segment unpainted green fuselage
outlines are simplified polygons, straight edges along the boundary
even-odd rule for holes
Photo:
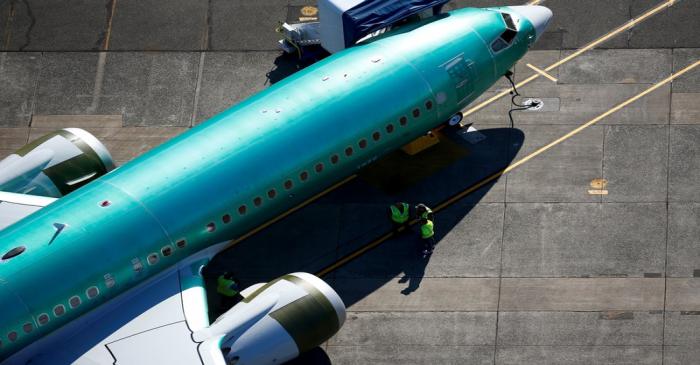
[[[387,153],[407,143],[440,124],[478,97],[521,58],[535,38],[535,31],[525,18],[520,19],[519,31],[513,45],[495,54],[489,45],[506,29],[498,10],[464,9],[405,26],[381,37],[336,54],[285,79],[0,232],[0,254],[20,245],[26,247],[25,253],[0,263],[0,360],[188,256],[213,244],[238,237]],[[55,223],[67,225],[57,236]]]

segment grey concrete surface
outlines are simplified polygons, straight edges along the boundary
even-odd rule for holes
[[[334,365],[360,365],[367,364],[390,365],[413,364],[425,364],[446,365],[469,364],[482,365],[493,364],[494,354],[493,346],[420,346],[412,345],[408,346],[394,345],[389,346],[379,345],[369,345],[365,346],[328,346],[327,351],[332,360]]]
[[[143,50],[148,51],[171,50],[207,50],[208,17],[208,2],[204,0],[167,1],[149,0],[117,0],[115,11],[112,17],[112,31],[110,49],[117,50]]]
[[[0,3],[0,14],[4,15],[0,23],[0,32],[2,36],[2,45],[0,49],[14,51],[79,51],[98,50],[103,46],[106,32],[106,21],[109,11],[106,1],[82,0],[69,0],[58,2],[42,0],[11,0]]]
[[[191,124],[199,57],[191,53],[151,53],[113,52],[101,57],[99,53],[47,53],[42,64],[42,77],[37,88],[35,114],[123,114],[125,126],[168,126],[187,127]]]
[[[500,311],[498,321],[498,346],[644,346],[661,345],[664,337],[663,329],[664,317],[663,312],[623,311],[591,312],[514,312]]]
[[[214,50],[277,50],[277,41],[282,38],[275,31],[280,22],[286,21],[288,0],[271,0],[236,2],[225,0],[211,0],[209,10],[210,17],[209,24],[210,29],[209,38],[209,49]]]
[[[636,311],[649,311],[664,310],[664,292],[665,286],[664,279],[658,278],[502,278],[499,306],[500,311],[608,311],[613,310]],[[678,283],[677,288],[679,292],[688,288],[682,283]],[[679,301],[684,297],[678,296]]]
[[[390,346],[395,345],[465,346],[482,346],[493,345],[495,336],[496,312],[419,312],[403,313],[395,312],[391,313],[381,312],[350,312],[344,325],[350,330],[339,333],[328,342],[329,346],[381,345]]]
[[[274,67],[274,59],[279,56],[279,52],[210,52],[205,54],[201,78],[201,84],[198,96],[197,110],[195,124],[209,118],[261,90],[269,86],[267,75]]]
[[[323,346],[332,364],[696,364],[698,359],[700,298],[699,204],[700,200],[700,70],[696,70],[603,120],[435,215],[438,245],[434,254],[424,261],[416,253],[421,244],[415,231],[389,240],[325,277],[349,306],[348,321],[340,333]],[[276,51],[276,23],[294,16],[290,5],[313,5],[314,0],[136,2],[131,0],[50,2],[45,0],[0,0],[0,50],[37,52],[0,53],[0,153],[3,157],[33,138],[60,127],[84,127],[104,142],[120,165],[269,85],[268,74],[275,82],[296,69]],[[448,132],[448,142],[467,152],[398,192],[386,192],[367,178],[360,178],[220,255],[210,268],[235,270],[245,286],[293,271],[316,272],[388,231],[385,206],[396,200],[435,204],[534,151],[700,58],[698,2],[685,0],[551,72],[557,84],[541,76],[519,92],[546,101],[542,112],[515,112],[515,130],[507,131],[510,100],[506,96],[467,118],[488,138],[475,146]],[[516,82],[534,73],[525,63],[544,68],[663,0],[545,0],[556,15],[551,26],[531,52],[514,67]],[[520,4],[525,1],[457,0],[447,7]],[[590,195],[592,179],[606,178],[608,195]],[[502,78],[479,101],[510,85]],[[110,53],[98,54],[108,41]],[[446,157],[425,152],[434,159]]]
[[[648,20],[644,26],[638,27],[631,31],[629,39],[629,46],[635,48],[695,48],[700,47],[700,40],[697,36],[700,32],[700,22],[697,21],[700,16],[700,9],[695,1],[680,1],[654,18]],[[630,11],[632,17],[636,17],[651,8],[664,2],[655,0],[635,0],[630,3]]]
[[[662,364],[662,346],[558,346],[554,347],[546,346],[501,346],[497,351],[495,364],[544,364],[559,365],[614,364],[642,365]]]
[[[679,78],[673,82],[673,93],[700,93],[700,77],[697,72],[691,72]],[[673,66],[674,72],[679,71],[690,65],[700,59],[700,49],[677,49],[673,51]]]
[[[700,311],[700,278],[669,278],[667,281],[666,309],[670,311],[691,311],[695,312]]]
[[[668,224],[667,275],[671,277],[691,277],[700,275],[700,204],[696,203],[669,203]]]
[[[645,49],[641,50],[627,49],[611,49],[607,50],[593,50],[561,66],[559,72],[559,84],[605,84],[609,83],[622,84],[650,84],[658,82],[671,74],[673,61],[671,49]],[[562,58],[570,56],[574,51],[562,51]]]
[[[691,365],[697,363],[697,359],[700,358],[700,347],[699,349],[696,344],[691,346],[664,346],[664,364],[673,365]]]
[[[700,189],[698,189],[698,181],[700,181],[700,145],[697,144],[700,139],[700,125],[689,125],[687,126],[674,126],[670,128],[669,186],[669,201],[682,202],[700,202]]]
[[[547,83],[529,84],[518,91],[525,97],[532,97],[545,99],[545,107],[547,107],[547,99],[553,99],[558,102],[559,108],[552,111],[545,109],[541,111],[529,111],[515,112],[515,126],[524,125],[561,124],[580,125],[606,112],[615,106],[649,88],[649,84],[555,84],[551,82]],[[670,86],[663,86],[650,94],[645,98],[626,107],[599,124],[668,124],[670,105]]]
[[[502,275],[510,277],[620,277],[641,277],[650,274],[664,273],[666,236],[665,216],[666,212],[665,203],[584,204],[540,203],[533,204],[509,203],[506,209],[506,221],[503,242]]]
[[[34,93],[36,89],[36,84],[39,77],[39,70],[41,57],[41,53],[15,53],[1,52],[0,57],[0,99],[0,126],[7,127],[27,127],[33,111]]]
[[[508,185],[506,195],[506,202],[599,202],[601,197],[588,194],[590,180],[601,177],[602,172],[601,157],[603,153],[604,126],[594,126],[583,131],[574,138],[568,140],[530,161],[528,168],[513,171],[508,176]],[[524,146],[510,146],[514,148],[520,148],[517,154],[516,160],[527,156],[556,138],[569,132],[572,128],[568,126],[546,125],[524,126],[519,127],[525,135]]]
[[[673,88],[671,117],[671,123],[678,124],[700,124],[700,77],[697,72],[691,72],[679,78],[673,82]],[[681,70],[700,58],[700,49],[676,49],[673,53],[673,65],[676,72]]]
[[[664,126],[623,126],[606,126],[603,162],[603,178],[607,180],[607,189],[610,194],[601,196],[604,202],[664,202],[667,197],[668,155],[668,129]]]
[[[12,128],[0,127],[0,159],[4,158],[27,143],[28,139],[29,129],[27,128]]]
[[[671,124],[700,124],[700,93],[673,93],[672,97]]]
[[[496,311],[498,303],[498,292],[499,280],[495,278],[423,278],[419,289],[407,294],[401,292],[408,285],[399,278],[394,278],[390,280],[383,278],[339,278],[329,281],[342,297],[351,300],[359,298],[351,307],[351,311],[364,312],[390,311],[401,312],[420,312],[428,309],[441,312],[456,311]],[[366,293],[367,288],[377,288],[370,293]]]
[[[665,315],[664,344],[670,346],[697,346],[700,335],[700,316],[698,312],[676,312],[668,311]]]

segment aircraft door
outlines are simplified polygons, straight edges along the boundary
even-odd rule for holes
[[[444,64],[445,69],[450,76],[455,86],[458,105],[464,103],[475,91],[476,76],[474,60],[465,58],[464,54],[462,53]]]

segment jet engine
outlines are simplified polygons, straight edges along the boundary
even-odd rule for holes
[[[257,284],[241,292],[244,299],[222,315],[210,326],[193,334],[194,341],[204,342],[200,349],[218,347],[229,365],[248,365],[281,364],[296,357],[301,353],[314,348],[326,341],[337,332],[345,321],[345,305],[335,291],[321,279],[308,273],[294,273],[283,276],[266,284]]]
[[[110,154],[103,144],[87,131],[75,128],[68,128],[49,133],[29,143],[4,159],[0,161],[0,191],[20,193],[58,198],[67,194],[114,169],[115,165]]]

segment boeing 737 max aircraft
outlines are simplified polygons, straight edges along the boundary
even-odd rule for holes
[[[542,6],[516,6],[484,9],[466,8],[410,23],[335,54],[291,76],[115,170],[110,154],[98,140],[83,130],[70,128],[49,134],[0,161],[0,265],[0,361],[4,364],[279,364],[328,340],[343,324],[346,310],[340,297],[324,281],[307,273],[293,273],[243,290],[244,300],[210,324],[201,268],[229,242],[390,152],[449,120],[491,86],[519,60],[543,32],[552,14]]]

